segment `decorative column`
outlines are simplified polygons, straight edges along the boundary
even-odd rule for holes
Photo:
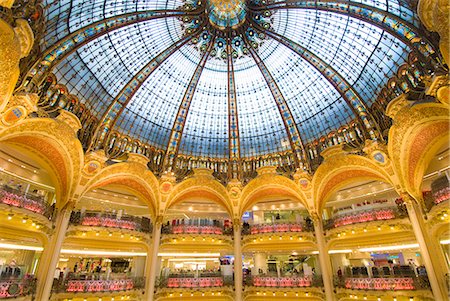
[[[445,259],[441,248],[433,242],[432,237],[430,236],[426,226],[419,202],[407,193],[402,193],[401,196],[406,205],[410,221],[419,246],[422,258],[423,258],[428,277],[435,300],[448,300],[447,290],[445,280],[446,268],[445,270],[446,264]]]
[[[148,254],[146,264],[146,286],[145,290],[146,294],[146,300],[153,301],[154,299],[155,284],[156,280],[158,263],[158,256],[161,234],[161,230],[163,218],[162,216],[157,216],[153,227],[152,236],[152,242],[153,240],[152,246]]]
[[[39,265],[37,273],[37,283],[36,300],[49,300],[52,288],[55,271],[59,260],[59,256],[69,222],[72,211],[74,206],[74,202],[70,202],[58,212],[54,226],[54,231],[48,243],[44,248]]]
[[[326,244],[323,228],[323,221],[318,214],[312,216],[314,223],[314,228],[319,254],[319,261],[321,269],[323,282],[325,291],[325,299],[328,301],[332,301],[336,300],[334,292],[333,283],[333,276],[330,257],[328,253],[328,248]]]
[[[234,242],[234,274],[235,296],[235,301],[242,301],[243,278],[242,269],[242,261],[241,238],[241,220],[238,218],[233,219]]]

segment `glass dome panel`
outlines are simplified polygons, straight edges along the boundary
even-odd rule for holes
[[[314,9],[282,9],[274,10],[270,20],[272,30],[309,50],[328,66],[338,72],[359,95],[366,106],[370,106],[378,93],[388,80],[407,59],[411,48],[395,37],[372,24],[344,14]],[[65,85],[100,119],[120,91],[145,65],[183,37],[187,24],[180,18],[169,17],[140,22],[113,30],[78,48],[56,65],[53,70],[60,84]],[[296,53],[274,39],[268,37],[259,43],[256,51],[280,89],[304,143],[309,142],[323,136],[356,118],[341,94],[324,75]],[[200,51],[189,44],[176,51],[153,72],[137,91],[119,116],[113,129],[149,144],[165,150],[184,94],[200,59]],[[235,59],[234,64],[241,152],[244,158],[284,151],[291,148],[284,123],[272,94],[260,70],[250,55],[242,55]],[[186,120],[179,147],[179,153],[193,156],[227,158],[229,154],[227,66],[225,59],[209,58],[201,75]],[[47,0],[45,12],[48,19],[42,46],[44,50],[69,34],[99,21],[126,13],[149,10],[177,9],[184,4],[184,0],[95,1],[51,1]],[[397,18],[418,26],[417,16],[404,0],[356,0],[355,3],[389,12]]]
[[[193,50],[191,45],[185,45],[166,60],[144,83],[131,100],[126,109],[119,117],[116,125],[116,129],[139,139],[143,142],[165,149],[167,146],[175,117],[178,111],[181,100],[183,96],[198,62],[200,58],[199,53]]]

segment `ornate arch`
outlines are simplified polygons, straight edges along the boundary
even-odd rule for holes
[[[119,185],[134,193],[139,198],[145,202],[149,207],[151,216],[155,217],[160,200],[160,196],[158,187],[159,183],[156,177],[151,171],[147,169],[145,165],[134,162],[122,162],[103,168],[94,176],[86,182],[80,194],[80,198],[88,192],[94,189],[110,185]]]
[[[389,137],[388,152],[393,161],[393,165],[402,185],[409,193],[415,197],[421,198],[422,185],[422,181],[426,171],[431,161],[442,147],[449,143],[450,138],[449,133],[449,124],[450,120],[448,107],[438,103],[428,103],[416,104],[409,106],[405,99],[401,98],[396,100],[388,106],[387,112],[394,119],[394,123],[389,132]]]
[[[71,126],[62,121],[46,118],[37,118],[35,119],[26,119],[0,131],[0,142],[8,144],[19,148],[29,155],[44,167],[48,172],[55,186],[57,203],[57,207],[63,207],[70,199],[73,195],[81,177],[81,172],[84,160],[84,154],[81,144],[77,138],[76,133]]]
[[[192,198],[198,198],[210,200],[224,207],[230,216],[230,218],[233,217],[233,208],[226,189],[222,184],[209,175],[203,174],[198,174],[185,180],[175,186],[168,196],[165,211],[176,204]]]
[[[239,216],[240,216],[253,205],[263,200],[282,197],[283,198],[288,198],[298,202],[308,208],[309,208],[306,196],[304,194],[296,183],[288,178],[274,173],[269,173],[267,174],[263,174],[250,181],[243,190],[240,198],[239,211]]]
[[[392,179],[385,168],[373,160],[363,156],[351,154],[346,154],[341,152],[325,159],[325,160],[318,168],[313,177],[312,184],[314,204],[315,208],[320,212],[332,194],[355,180],[370,180],[370,179],[389,183],[393,185]],[[336,146],[340,148],[341,146]]]

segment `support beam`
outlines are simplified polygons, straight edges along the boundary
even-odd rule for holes
[[[425,59],[433,61],[433,65],[440,64],[442,60],[439,57],[439,61],[434,60],[433,56],[438,57],[438,54],[430,42],[424,38],[424,33],[422,32],[409,22],[387,11],[360,3],[343,0],[336,0],[332,1],[326,0],[311,0],[303,1],[289,0],[270,4],[265,6],[251,7],[250,9],[259,11],[266,10],[291,9],[309,9],[332,12],[358,19],[373,25],[391,34],[415,50]]]
[[[232,42],[230,37],[228,37],[227,42],[227,50],[228,54],[227,59],[228,95],[228,123],[229,145],[229,179],[239,179],[240,171],[240,159],[241,161],[240,144],[239,128],[238,119],[238,108],[236,92],[234,73],[234,69],[232,51]]]
[[[187,35],[170,46],[156,56],[133,76],[113,100],[106,111],[103,115],[98,124],[95,135],[93,135],[92,141],[89,146],[88,151],[94,148],[99,149],[106,143],[107,137],[116,123],[119,117],[130,101],[135,94],[154,71],[163,64],[165,60],[191,40],[192,37],[200,32],[197,30],[191,34]]]
[[[243,278],[242,265],[241,234],[241,219],[237,218],[233,220],[234,242],[234,277],[235,297],[234,301],[242,301]]]
[[[183,133],[189,111],[190,105],[194,96],[196,89],[198,83],[215,40],[215,36],[210,38],[208,48],[202,55],[182,99],[175,119],[173,125],[166,152],[163,165],[165,170],[169,172],[173,171],[177,155],[179,150],[181,138]]]
[[[155,19],[173,17],[181,17],[187,15],[195,15],[198,11],[168,10],[144,10],[120,15],[108,18],[88,25],[73,32],[56,43],[50,48],[45,51],[41,59],[36,62],[30,70],[25,78],[33,78],[36,85],[40,83],[48,72],[57,64],[72,53],[84,45],[108,33],[120,28],[132,25],[136,23],[143,22]]]
[[[334,293],[333,282],[333,276],[330,255],[329,257],[328,248],[325,239],[323,227],[323,221],[318,214],[312,216],[313,221],[314,225],[315,236],[319,253],[318,255],[322,276],[325,292],[325,296],[327,301],[333,301],[337,299]]]
[[[277,41],[290,49],[305,60],[321,74],[340,94],[347,104],[348,106],[366,129],[371,139],[380,139],[382,136],[378,130],[374,119],[369,112],[366,105],[358,93],[342,75],[312,52],[298,44],[283,36],[270,30],[263,30],[266,34]]]
[[[160,271],[157,271],[158,263],[157,265],[158,259],[158,255],[161,236],[161,232],[163,217],[159,215],[155,220],[152,235],[152,246],[146,260],[147,260],[146,275],[145,296],[144,300],[150,301],[154,301],[154,295],[157,273]]]
[[[432,238],[426,224],[418,201],[407,193],[402,193],[401,196],[406,205],[410,221],[419,246],[422,258],[423,258],[427,274],[434,297],[434,300],[448,300],[448,291],[446,285],[446,278],[445,276],[448,272],[448,270],[445,258],[441,248]]]
[[[70,202],[62,209],[58,213],[56,218],[54,231],[48,243],[44,248],[39,265],[37,273],[38,283],[37,281],[36,296],[36,300],[50,300],[50,296],[53,283],[54,275],[59,259],[60,252],[66,233],[74,203]]]
[[[255,61],[263,76],[269,88],[277,106],[281,117],[282,118],[291,147],[294,153],[294,157],[297,168],[305,164],[307,170],[310,170],[310,165],[305,152],[303,142],[300,134],[290,110],[290,109],[283,95],[276,82],[264,63],[253,48],[250,46],[248,48],[251,55]],[[246,44],[251,45],[244,34],[243,34],[246,39]]]

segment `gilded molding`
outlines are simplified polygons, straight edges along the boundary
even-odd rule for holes
[[[143,164],[135,162],[123,162],[108,166],[103,168],[96,173],[84,186],[79,188],[81,197],[86,193],[93,189],[111,184],[121,185],[138,193],[141,198],[149,205],[152,215],[156,214],[160,202],[159,183],[157,179],[151,171]],[[96,155],[91,153],[91,157]]]
[[[168,195],[165,210],[166,210],[175,204],[187,199],[194,197],[199,197],[208,198],[223,206],[230,215],[233,216],[233,207],[226,189],[222,184],[209,174],[209,171],[201,170],[199,169],[195,175],[184,180],[175,186],[173,188]]]
[[[58,205],[64,205],[71,197],[81,176],[81,170],[83,163],[84,156],[81,144],[74,134],[73,130],[65,123],[46,118],[30,118],[19,122],[9,127],[0,130],[0,141],[18,145],[36,155],[39,159],[44,161],[49,168],[57,187],[56,191],[57,195]]]
[[[394,123],[389,132],[389,136],[388,153],[392,161],[392,166],[402,188],[415,196],[421,196],[421,182],[425,171],[434,154],[441,145],[449,138],[448,125],[450,119],[448,106],[438,103],[420,103],[413,106],[403,106],[393,117]]]
[[[363,156],[351,154],[346,154],[343,152],[335,152],[334,155],[327,157],[317,170],[313,177],[312,185],[313,189],[314,204],[314,208],[321,209],[324,207],[325,203],[331,194],[350,181],[360,178],[369,178],[378,180],[393,184],[393,180],[387,171],[384,166],[377,164],[375,160]]]
[[[300,203],[306,207],[308,207],[307,199],[296,183],[288,178],[277,174],[267,173],[258,176],[247,184],[242,191],[242,194],[240,200],[240,206],[238,215],[240,216],[249,208],[263,197],[267,198],[267,197],[284,195]]]

